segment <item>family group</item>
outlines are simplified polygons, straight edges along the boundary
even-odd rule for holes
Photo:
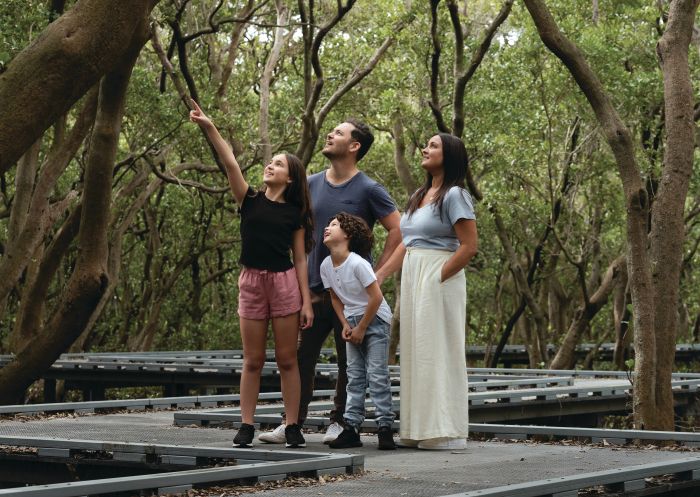
[[[255,437],[254,419],[265,356],[268,327],[271,323],[285,411],[284,423],[272,431],[259,434],[260,442],[283,443],[292,448],[306,446],[302,429],[313,396],[315,370],[323,344],[333,330],[337,355],[338,375],[331,421],[323,440],[332,448],[361,447],[360,428],[365,418],[365,399],[367,387],[375,409],[379,450],[396,449],[392,428],[394,420],[388,362],[391,321],[400,319],[400,411],[399,446],[438,450],[465,448],[468,431],[468,417],[465,336],[467,292],[464,269],[477,251],[478,239],[472,199],[466,187],[467,155],[463,141],[443,132],[431,137],[422,151],[421,167],[425,170],[425,182],[410,197],[402,215],[385,187],[357,168],[375,139],[368,125],[356,119],[347,119],[327,134],[322,150],[330,165],[324,171],[308,176],[301,161],[294,154],[276,154],[264,168],[262,186],[258,189],[249,186],[232,151],[213,123],[194,101],[189,119],[203,129],[224,164],[232,193],[240,209],[241,244],[238,311],[244,352],[244,365],[240,385],[241,426],[234,439],[234,447],[251,447]],[[385,279],[401,269],[399,316],[393,316],[380,288]],[[372,261],[373,227],[378,221],[387,232],[383,248],[376,261]]]

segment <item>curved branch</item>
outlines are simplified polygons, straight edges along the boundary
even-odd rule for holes
[[[464,95],[466,86],[473,76],[480,65],[489,49],[493,39],[498,29],[507,19],[511,11],[514,0],[506,0],[496,17],[485,31],[483,39],[478,48],[473,54],[468,68],[463,71],[463,50],[456,51],[456,72],[457,78],[455,83],[453,105],[454,112],[453,121],[453,132],[455,136],[462,137],[464,128]],[[450,11],[457,44],[462,48],[463,42],[463,38],[459,22],[458,13],[455,6],[453,15],[451,7]]]
[[[181,100],[185,105],[188,110],[191,110],[190,98],[189,94],[185,88],[164,51],[159,39],[155,23],[151,23],[151,43],[162,64],[165,71],[171,78],[177,90]],[[221,172],[225,173],[225,169],[209,137],[202,130],[202,133],[206,140],[215,161]],[[193,90],[194,86],[190,89]]]
[[[394,34],[386,39],[382,44],[375,52],[371,58],[365,66],[360,68],[356,68],[346,82],[334,92],[320,110],[316,122],[316,128],[320,129],[327,115],[330,111],[338,102],[341,98],[373,71],[383,56],[395,40],[396,35],[405,28],[405,23],[399,28],[394,30]]]
[[[102,76],[114,68],[124,56],[140,22],[139,17],[143,12],[149,12],[158,0],[124,0],[117,2],[109,0],[94,0],[87,2],[78,2],[67,12],[46,27],[36,41],[16,55],[0,75],[0,101],[3,105],[0,120],[0,174],[10,169],[24,152],[61,116],[67,112]]]
[[[431,38],[433,46],[433,52],[431,56],[430,87],[431,98],[429,102],[429,106],[434,116],[438,130],[445,133],[451,133],[451,131],[445,122],[444,117],[442,113],[439,95],[439,64],[441,53],[441,46],[438,31],[438,15],[437,10],[440,0],[430,0],[431,14]]]
[[[394,150],[394,165],[400,180],[403,185],[407,195],[411,195],[418,187],[410,171],[410,166],[406,157],[406,145],[404,135],[404,131],[399,111],[397,110],[392,115],[392,129],[390,132],[395,141]]]
[[[50,193],[53,189],[58,179],[78,150],[94,121],[97,104],[97,90],[95,89],[88,97],[83,108],[79,114],[69,136],[46,160],[43,166],[27,210],[27,218],[32,222],[26,222],[15,235],[7,247],[6,252],[0,262],[0,302],[3,302],[25,269],[37,246],[42,242],[51,224],[47,220]],[[0,315],[3,314],[4,306],[0,304]]]
[[[289,10],[281,0],[276,0],[277,16],[277,22],[280,26],[275,31],[273,44],[264,67],[260,82],[259,128],[263,163],[268,164],[272,157],[272,146],[270,142],[269,127],[269,116],[270,92],[274,70],[279,62],[283,54],[282,50],[288,41],[289,34],[285,35],[283,27],[289,20]]]
[[[181,179],[172,174],[164,174],[159,169],[147,156],[146,160],[155,175],[164,182],[185,187],[192,187],[204,192],[212,194],[221,194],[229,191],[229,187],[219,187],[221,188],[210,187],[194,181]],[[178,169],[177,173],[188,169],[193,170],[197,170],[205,172],[213,172],[219,170],[216,168],[212,168],[199,164],[184,164]]]
[[[357,0],[347,0],[347,4],[343,5],[341,0],[337,1],[337,11],[335,16],[325,25],[320,28],[313,41],[311,48],[311,63],[317,78],[322,79],[323,77],[323,73],[320,62],[319,55],[320,47],[325,37],[343,18],[351,9]]]
[[[269,0],[264,0],[257,6],[254,5],[254,0],[248,0],[245,5],[238,14],[239,21],[232,31],[230,41],[225,51],[226,55],[226,61],[222,70],[216,93],[216,101],[220,106],[224,101],[224,97],[228,84],[229,79],[233,71],[235,61],[238,51],[238,47],[246,25],[253,24],[250,20],[258,10],[268,3]]]

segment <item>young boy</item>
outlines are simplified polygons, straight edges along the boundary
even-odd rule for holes
[[[336,440],[329,443],[330,448],[347,448],[363,446],[358,432],[365,416],[365,393],[368,383],[371,398],[376,407],[379,445],[379,450],[392,450],[396,448],[391,428],[395,415],[391,409],[391,387],[388,368],[388,352],[390,331],[391,311],[382,294],[372,267],[363,257],[370,252],[373,240],[372,233],[365,221],[356,216],[341,212],[325,228],[323,241],[331,253],[321,264],[320,272],[324,287],[330,290],[333,307],[343,326],[342,336],[347,343],[347,401],[344,415],[345,427]]]

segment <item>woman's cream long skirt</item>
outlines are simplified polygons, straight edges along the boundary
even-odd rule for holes
[[[466,438],[468,434],[468,399],[465,352],[466,301],[467,296],[465,275],[463,269],[444,282],[440,282],[441,267],[454,253],[442,250],[408,248],[403,262],[400,305],[400,362],[401,368],[400,401],[400,435],[401,439],[420,440],[442,437]]]

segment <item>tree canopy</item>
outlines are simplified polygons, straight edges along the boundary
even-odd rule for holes
[[[420,148],[439,128],[463,137],[470,155],[470,185],[476,204],[481,249],[468,271],[468,341],[473,344],[527,343],[532,366],[574,367],[571,347],[582,341],[618,343],[617,367],[624,367],[622,352],[645,322],[641,310],[630,220],[640,223],[638,240],[654,236],[655,201],[669,198],[667,175],[684,143],[688,194],[676,187],[677,272],[654,276],[655,267],[671,256],[650,252],[649,276],[676,284],[679,296],[673,308],[672,340],[693,341],[700,335],[700,281],[696,270],[700,237],[700,178],[693,166],[697,89],[690,87],[690,104],[675,97],[667,76],[685,63],[677,58],[686,53],[689,81],[698,81],[700,45],[693,31],[697,2],[588,2],[487,0],[403,1],[178,0],[114,2],[9,1],[0,6],[0,235],[0,337],[3,351],[19,354],[45,333],[57,333],[56,320],[66,313],[66,293],[87,250],[85,228],[104,207],[104,218],[95,229],[105,235],[104,253],[90,275],[101,282],[77,327],[41,364],[70,346],[77,350],[208,349],[241,347],[236,314],[239,240],[237,211],[217,161],[200,130],[186,120],[190,95],[200,103],[232,145],[251,184],[260,184],[263,161],[280,150],[299,154],[311,174],[326,167],[318,139],[349,115],[367,121],[375,130],[376,142],[360,168],[387,186],[401,210],[415,185],[421,183]],[[98,120],[106,112],[107,86],[134,51],[138,54],[128,78],[122,116],[112,122],[114,154],[97,157]],[[613,143],[611,125],[596,103],[595,87],[580,74],[583,59],[629,137],[624,159]],[[108,205],[96,208],[89,191],[89,171],[106,161],[101,174],[109,174]],[[622,160],[634,162],[644,207],[635,219]],[[690,114],[683,133],[668,123],[671,99]],[[582,58],[567,59],[563,36]],[[392,280],[383,286],[390,303],[395,300]],[[559,355],[550,357],[546,344],[561,345]]]

